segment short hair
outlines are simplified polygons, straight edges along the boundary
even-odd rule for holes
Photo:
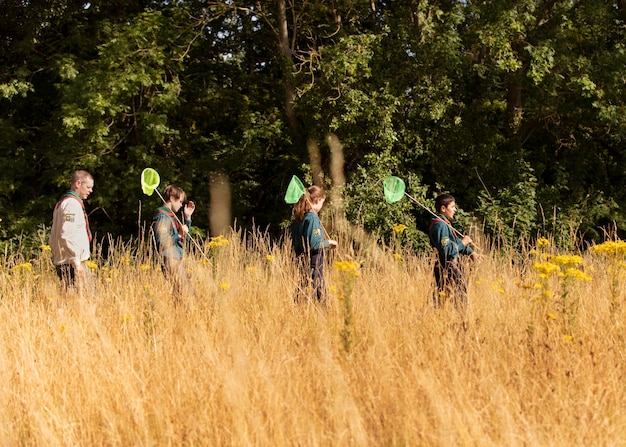
[[[93,180],[93,177],[88,171],[84,170],[77,170],[72,173],[70,179],[70,184],[73,185],[78,181],[80,180],[81,182],[86,180],[89,179]]]
[[[186,200],[186,195],[183,189],[177,186],[173,185],[168,185],[165,189],[163,195],[164,201],[168,202],[172,199],[179,199],[183,202],[187,201]]]
[[[444,207],[448,207],[451,203],[456,201],[454,197],[450,194],[442,194],[438,196],[437,196],[435,200],[435,207],[437,212],[440,212],[442,206]]]

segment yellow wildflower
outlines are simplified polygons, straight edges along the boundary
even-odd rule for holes
[[[130,258],[126,256],[123,256],[120,261],[123,265],[129,265],[130,263]]]
[[[223,237],[225,236],[222,235],[218,235],[218,236],[210,238],[209,242],[208,243],[208,248],[211,249],[222,247],[229,244],[229,240]]]
[[[550,261],[555,264],[564,266],[568,265],[572,266],[583,265],[583,257],[576,255],[556,255],[550,257]]]
[[[94,261],[88,260],[84,262],[86,263],[85,264],[89,269],[93,270],[97,269],[98,265]]]
[[[533,269],[536,270],[541,278],[545,278],[554,273],[559,271],[560,269],[559,265],[549,262],[537,262],[533,264]]]
[[[563,334],[563,340],[566,341],[571,341],[573,339],[572,335],[568,334]]]
[[[265,258],[267,262],[272,262],[274,260],[274,256],[269,254],[265,256]]]
[[[393,258],[397,261],[402,261],[402,255],[398,253],[394,253],[393,256]]]
[[[12,270],[17,272],[21,271],[26,272],[31,272],[33,271],[33,267],[31,263],[30,262],[26,262],[24,263],[16,264],[12,269]]]
[[[396,234],[399,235],[405,232],[408,227],[406,225],[402,224],[393,224],[393,229]]]
[[[151,269],[151,265],[147,264],[142,264],[140,267],[140,269],[144,271],[149,270]]]
[[[356,277],[360,276],[359,270],[360,266],[359,262],[351,261],[338,261],[333,264],[334,268],[340,272]]]
[[[557,318],[555,314],[553,313],[549,313],[546,315],[547,319],[554,320],[558,319]]]
[[[583,281],[591,281],[592,277],[588,275],[580,270],[573,268],[568,268],[565,272],[564,276],[567,277],[572,277],[578,280]]]
[[[546,238],[542,237],[538,239],[536,244],[538,248],[539,247],[548,247],[551,245],[549,240]]]
[[[626,241],[608,241],[598,245],[592,247],[595,253],[604,254],[610,257],[617,258],[623,258],[626,254]]]
[[[228,290],[230,288],[230,284],[226,283],[220,283],[219,288],[223,290]]]
[[[47,251],[51,251],[51,247],[48,245],[44,244],[43,243],[40,247],[41,250],[45,252]]]

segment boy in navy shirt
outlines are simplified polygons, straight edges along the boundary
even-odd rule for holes
[[[464,308],[467,304],[467,279],[460,261],[460,255],[467,255],[476,261],[477,255],[470,246],[473,242],[469,236],[460,234],[452,228],[450,221],[457,211],[455,199],[451,194],[442,194],[437,197],[435,203],[437,217],[432,219],[429,229],[429,236],[431,245],[437,252],[437,259],[434,269],[434,273],[437,289],[433,298],[436,308],[441,305],[443,297],[450,296],[455,306]]]

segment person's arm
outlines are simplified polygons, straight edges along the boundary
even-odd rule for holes
[[[185,206],[183,210],[184,219],[183,232],[186,242],[190,242],[190,230],[192,223],[192,216],[195,210],[195,204],[193,201],[189,201]]]
[[[60,242],[63,246],[64,252],[69,262],[73,263],[76,273],[82,274],[82,257],[86,248],[88,251],[89,243],[86,231],[86,224],[82,207],[78,201],[72,198],[68,198],[60,204],[62,221],[60,235]]]
[[[305,217],[306,224],[305,229],[305,235],[307,235],[310,245],[311,251],[317,251],[322,250],[331,246],[331,241],[336,247],[336,242],[331,240],[325,239],[325,234],[322,226],[318,216],[314,214],[310,214],[309,218]]]
[[[173,256],[174,247],[180,239],[178,232],[173,224],[172,218],[165,214],[158,214],[154,219],[154,232],[158,251],[163,256]]]
[[[464,249],[465,247],[461,240],[456,238],[451,230],[445,222],[440,221],[434,223],[431,229],[431,243],[446,260],[451,260],[459,255],[460,251]]]

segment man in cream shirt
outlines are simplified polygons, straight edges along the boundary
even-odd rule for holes
[[[53,215],[53,220],[50,238],[50,245],[54,263],[58,275],[63,285],[67,287],[73,286],[77,279],[85,285],[93,286],[93,280],[90,269],[84,263],[90,256],[90,244],[92,238],[87,214],[83,202],[93,191],[94,181],[93,176],[88,172],[81,169],[72,173],[70,181],[71,187],[60,199],[56,204]]]

